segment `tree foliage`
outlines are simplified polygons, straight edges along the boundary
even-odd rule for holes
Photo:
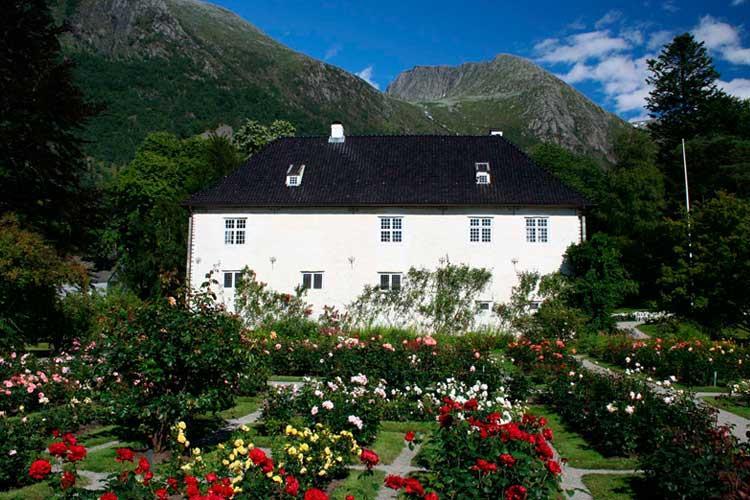
[[[14,212],[24,221],[53,239],[60,245],[67,242],[85,222],[86,205],[81,187],[81,177],[86,169],[79,130],[95,112],[74,83],[71,62],[62,58],[58,38],[66,29],[55,24],[47,0],[12,0],[3,4],[3,14],[0,18],[0,148],[0,213]]]
[[[599,330],[611,330],[613,323],[611,316],[613,309],[623,301],[627,295],[637,293],[637,283],[631,280],[622,264],[620,252],[615,242],[604,233],[597,233],[587,241],[567,248],[566,257],[567,269],[572,280],[572,296],[575,304],[589,316],[589,327]]]
[[[711,200],[696,208],[692,214],[690,229],[686,219],[670,223],[670,234],[675,245],[672,257],[663,267],[660,283],[663,291],[662,304],[670,310],[697,321],[717,332],[724,328],[737,326],[750,330],[750,202],[731,195],[719,194],[717,198]],[[689,228],[691,239],[687,238]]]
[[[255,120],[249,119],[234,133],[233,139],[233,143],[246,159],[256,153],[266,145],[277,138],[294,136],[296,132],[296,128],[290,122],[283,120],[275,120],[268,125],[262,124]]]
[[[16,217],[8,215],[0,217],[0,347],[22,349],[26,343],[32,343],[40,341],[57,341],[63,321],[63,315],[58,298],[62,286],[66,284],[84,286],[87,280],[85,270],[80,266],[59,257],[57,253],[39,234],[22,228]]]
[[[647,108],[655,121],[651,124],[650,129],[663,151],[669,151],[677,145],[682,138],[693,138],[701,129],[707,104],[717,93],[715,82],[719,75],[713,66],[703,42],[697,42],[691,34],[687,33],[675,37],[670,44],[666,45],[657,58],[648,60],[648,66],[651,74],[646,81],[653,89],[647,99]]]
[[[208,186],[237,166],[238,156],[227,139],[220,137],[181,139],[167,133],[155,133],[149,135],[138,150],[133,161],[121,171],[107,191],[109,204],[110,222],[102,235],[108,251],[114,258],[117,279],[143,298],[159,293],[165,283],[174,277],[183,278],[185,269],[187,238],[188,212],[181,204],[189,194]]]

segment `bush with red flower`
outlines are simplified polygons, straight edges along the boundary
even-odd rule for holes
[[[429,471],[423,475],[423,483],[428,487],[439,487],[441,495],[448,498],[474,498],[478,495],[484,498],[517,498],[544,499],[552,497],[560,491],[559,484],[560,464],[554,459],[551,445],[552,433],[546,426],[546,419],[523,413],[519,408],[512,409],[505,407],[502,412],[492,408],[482,409],[475,399],[461,403],[450,398],[445,398],[438,417],[440,428],[425,446],[424,464]],[[416,496],[425,494],[417,491]],[[398,482],[392,479],[394,485]]]
[[[230,407],[240,387],[242,368],[247,360],[246,351],[242,348],[241,323],[236,317],[228,315],[205,292],[188,295],[185,303],[164,299],[131,305],[126,309],[118,309],[103,317],[95,353],[99,361],[96,369],[104,384],[99,396],[103,405],[111,409],[114,422],[141,433],[148,438],[154,451],[165,450],[172,423],[198,414],[216,412]]]
[[[542,340],[535,342],[525,338],[520,338],[519,340],[508,344],[508,356],[513,360],[514,364],[525,371],[541,375],[545,377],[567,371],[572,367],[577,367],[578,363],[568,354],[566,343],[561,340]]]

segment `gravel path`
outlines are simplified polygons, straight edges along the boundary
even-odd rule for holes
[[[634,339],[645,339],[650,338],[649,335],[637,328],[643,322],[633,321],[621,321],[616,323],[617,329],[627,331]]]

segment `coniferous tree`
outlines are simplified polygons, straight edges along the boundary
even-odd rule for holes
[[[60,242],[70,237],[71,228],[77,226],[77,214],[82,206],[80,181],[85,168],[79,129],[96,110],[88,104],[73,80],[72,63],[63,58],[58,37],[66,30],[54,22],[47,0],[11,0],[3,4],[3,12],[0,18],[0,138],[0,213],[16,212],[24,224],[28,224]]]
[[[648,60],[648,65],[651,73],[646,82],[654,87],[647,99],[647,108],[650,112],[650,116],[656,120],[649,127],[660,148],[660,157],[664,160],[684,137],[687,141],[700,132],[702,122],[709,104],[718,93],[715,82],[719,75],[715,69],[703,43],[696,41],[691,34],[686,33],[676,37],[671,43],[666,46],[657,58]]]

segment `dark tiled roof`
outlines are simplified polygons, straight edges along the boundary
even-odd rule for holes
[[[285,138],[274,141],[239,168],[212,187],[195,194],[186,201],[186,205],[197,207],[238,206],[409,206],[414,205],[437,206],[532,206],[536,205],[582,207],[587,204],[583,196],[534,163],[518,148],[500,136],[416,136],[347,136],[344,143],[331,144],[326,137],[307,137]],[[304,165],[305,169],[301,186],[286,187],[286,177],[289,165]],[[476,162],[489,162],[491,177],[490,185],[477,185],[476,180]]]

